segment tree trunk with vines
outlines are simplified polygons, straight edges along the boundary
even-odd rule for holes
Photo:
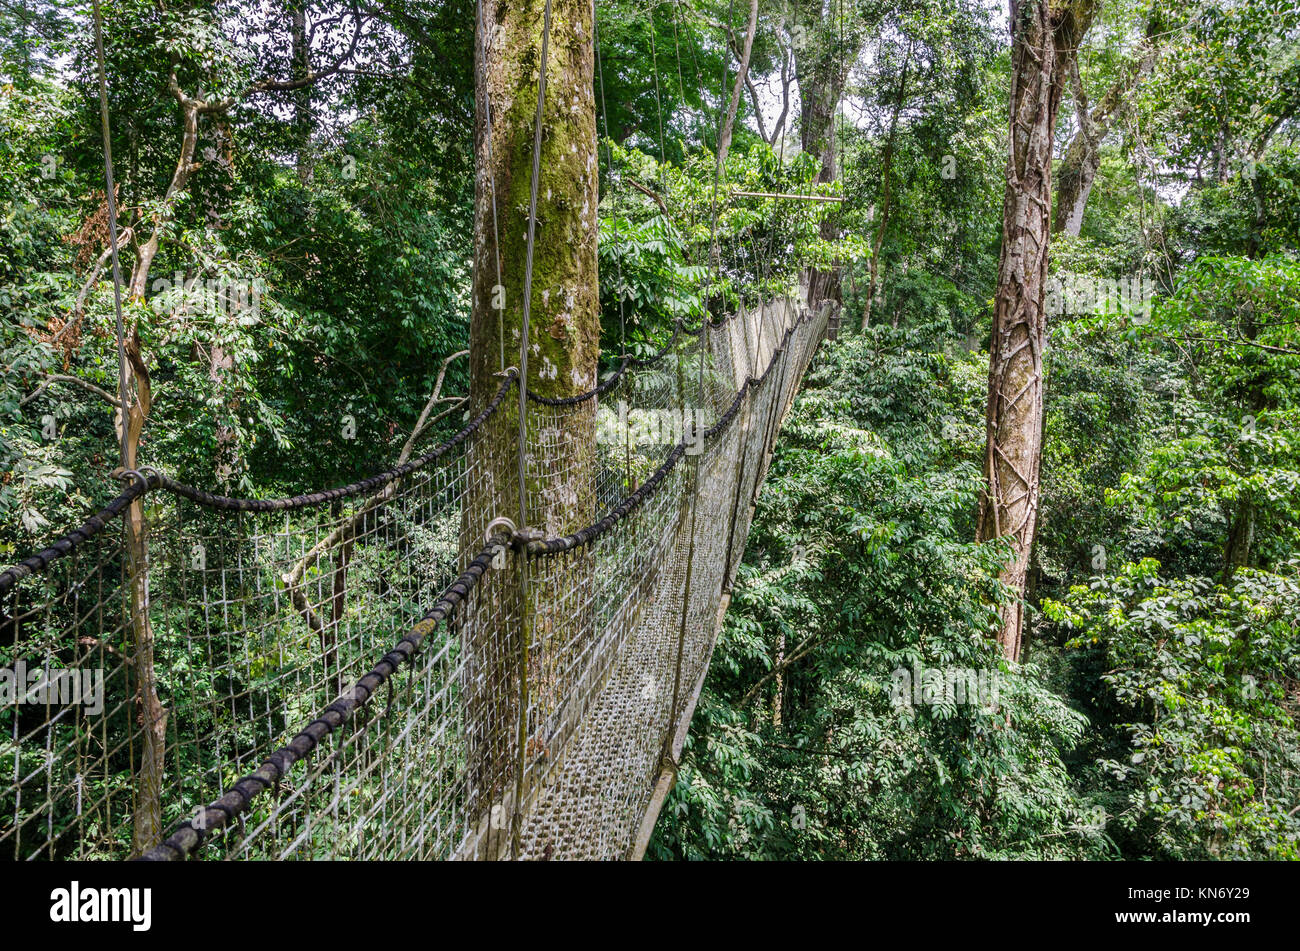
[[[1016,596],[1001,608],[996,636],[1005,656],[1014,662],[1020,657],[1023,635],[1025,581],[1038,517],[1043,414],[1043,353],[1046,336],[1045,289],[1048,272],[1053,139],[1069,56],[1083,36],[1096,10],[1096,0],[1036,0],[1012,5],[1013,44],[1009,142],[998,285],[990,350],[986,446],[977,540],[1005,539],[1010,545],[1010,558],[999,578]]]

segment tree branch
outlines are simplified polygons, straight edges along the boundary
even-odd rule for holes
[[[629,177],[626,180],[636,189],[654,200],[664,214],[668,214],[668,208],[665,199],[652,190]]]
[[[69,383],[79,386],[104,400],[115,409],[121,410],[120,399],[94,384],[75,376],[60,374],[47,374],[41,384],[29,395],[20,399],[19,406],[25,405],[33,400],[54,383]]]
[[[755,698],[764,685],[771,681],[777,674],[787,669],[795,662],[805,656],[820,639],[821,634],[813,634],[806,639],[781,662],[774,665],[770,671],[756,682],[741,700],[738,706],[743,708]]]
[[[347,49],[337,57],[331,65],[322,69],[309,71],[306,75],[292,80],[275,80],[267,77],[251,85],[235,97],[231,104],[253,94],[272,91],[295,91],[311,85],[340,71],[345,63],[354,56],[367,20],[361,13],[354,1],[351,5],[351,15],[354,21],[354,31]]]

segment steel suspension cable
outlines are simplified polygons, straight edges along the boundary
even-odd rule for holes
[[[601,112],[601,123],[604,127],[607,168],[609,174],[613,199],[617,198],[616,180],[609,132],[608,115],[603,78],[603,70],[596,2],[592,0],[593,38],[598,89],[600,94]],[[621,290],[622,282],[621,257],[615,256],[616,279],[621,288],[617,294],[619,307],[621,357],[628,357],[627,345],[625,303]]]
[[[532,174],[526,247],[525,275],[520,348],[520,379],[517,457],[520,531],[526,530],[528,524],[526,459],[527,437],[529,328],[535,244],[535,230],[540,172],[542,132],[552,11],[552,0],[545,1],[532,160]],[[511,841],[513,852],[518,855],[522,823],[523,774],[525,766],[529,694],[528,673],[531,626],[529,622],[529,579],[527,558],[521,555],[518,560],[521,596],[521,619],[519,693],[518,756]]]
[[[526,243],[525,278],[524,282],[519,367],[520,374],[518,456],[520,526],[527,526],[527,513],[525,456],[527,433],[528,358],[532,286],[534,263],[536,218],[540,171],[542,131],[552,9],[551,0],[546,0],[545,4],[532,158],[532,174]]]

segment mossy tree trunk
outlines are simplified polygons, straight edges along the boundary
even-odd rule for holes
[[[528,338],[527,385],[530,392],[549,397],[573,396],[596,386],[600,338],[597,256],[598,171],[594,85],[593,10],[589,0],[553,0],[547,58]],[[534,142],[545,0],[483,3],[476,44],[476,182],[474,272],[470,350],[472,404],[476,412],[498,391],[503,367],[519,366]],[[565,665],[557,653],[584,614],[573,593],[591,591],[579,574],[589,569],[585,553],[565,558],[566,581],[559,584],[550,559],[532,564],[529,609],[519,600],[517,571],[489,579],[477,615],[467,632],[468,665],[467,712],[470,734],[471,810],[480,810],[511,790],[518,770],[519,634],[529,631],[528,702],[533,712],[525,745],[530,763],[549,754],[554,726],[546,722],[564,686],[556,678]],[[518,399],[513,393],[475,440],[463,506],[462,539],[466,559],[481,549],[488,524],[499,515],[550,536],[569,533],[594,520],[595,403],[589,400],[572,407],[531,406],[529,416],[527,513],[521,521],[517,474]]]
[[[801,146],[804,152],[819,158],[821,165],[815,181],[820,184],[836,181],[839,175],[834,136],[835,114],[842,91],[845,76],[827,56],[821,54],[818,62],[800,80],[800,90],[807,89],[802,106],[801,129]],[[838,266],[825,271],[811,270],[808,280],[808,304],[813,307],[828,299],[839,300],[840,295]],[[819,237],[830,242],[837,237],[836,215],[829,214],[819,223]]]

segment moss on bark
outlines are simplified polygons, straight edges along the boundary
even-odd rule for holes
[[[528,340],[527,387],[546,397],[565,397],[588,391],[596,385],[600,340],[597,252],[598,181],[592,8],[588,0],[552,0],[537,198]],[[499,389],[501,368],[520,365],[528,223],[545,0],[484,4],[477,48],[475,271],[471,331],[471,400],[477,409]],[[561,725],[549,722],[568,688],[558,678],[570,667],[558,651],[575,648],[571,632],[581,628],[588,613],[571,595],[591,588],[578,576],[591,569],[585,553],[564,558],[562,571],[552,564],[535,566],[527,609],[519,596],[517,572],[502,572],[484,590],[480,616],[467,646],[471,656],[466,698],[471,734],[471,809],[481,816],[511,800],[520,767],[548,755]],[[595,405],[589,401],[574,407],[532,407],[530,414],[527,524],[549,535],[568,533],[594,520]],[[486,526],[498,515],[520,522],[517,469],[518,405],[515,398],[503,405],[474,447],[469,471],[486,473],[467,486],[463,504],[462,535],[465,560],[482,546]],[[523,757],[514,735],[521,699],[531,711]],[[520,691],[520,633],[530,638],[527,691]]]

